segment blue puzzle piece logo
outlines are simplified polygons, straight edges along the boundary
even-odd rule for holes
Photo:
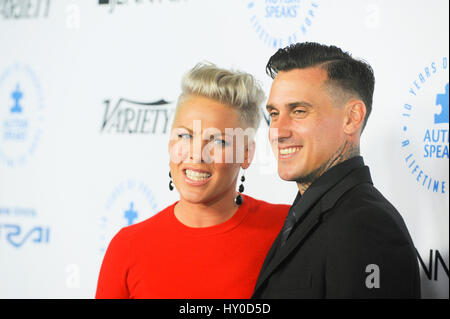
[[[128,225],[132,225],[134,222],[134,221],[138,216],[138,212],[134,210],[134,203],[132,202],[130,202],[130,208],[124,212],[124,216],[128,221]]]
[[[14,101],[15,101],[13,106],[11,107],[10,112],[13,113],[21,113],[22,111],[22,107],[19,103],[19,100],[22,99],[23,95],[23,93],[20,89],[19,84],[18,85],[17,83],[16,88],[12,93],[11,96]]]
[[[441,105],[441,113],[439,114],[435,114],[434,119],[434,123],[437,124],[445,123],[449,124],[449,83],[447,83],[445,89],[445,94],[437,94],[436,97],[436,105]]]

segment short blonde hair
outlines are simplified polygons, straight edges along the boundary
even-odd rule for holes
[[[190,96],[196,95],[210,98],[235,108],[238,112],[242,123],[247,126],[257,129],[261,120],[262,113],[261,106],[265,98],[264,93],[260,85],[253,76],[247,73],[240,71],[222,69],[211,63],[206,62],[198,64],[184,75],[182,82],[182,92],[178,100],[177,109]]]

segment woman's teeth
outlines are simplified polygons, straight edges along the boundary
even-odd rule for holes
[[[296,152],[300,150],[300,147],[289,147],[291,148],[280,149],[279,151],[281,155],[285,155],[290,154]]]
[[[186,176],[190,179],[195,181],[199,181],[204,180],[210,177],[211,175],[210,173],[194,171],[188,169],[184,172],[186,172]]]

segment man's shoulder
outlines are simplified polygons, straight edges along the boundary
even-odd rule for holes
[[[371,184],[365,183],[357,186],[346,193],[339,199],[331,210],[325,214],[325,220],[329,228],[338,229],[340,233],[345,234],[341,238],[352,241],[362,237],[365,241],[370,240],[379,241],[406,242],[410,241],[409,233],[402,217],[395,207]]]
[[[354,187],[342,195],[336,202],[332,209],[333,210],[342,212],[340,218],[353,218],[357,215],[363,214],[364,217],[369,219],[372,221],[377,221],[371,219],[390,218],[400,214],[387,198],[371,184],[369,183],[363,183]]]

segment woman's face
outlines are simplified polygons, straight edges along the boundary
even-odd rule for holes
[[[240,167],[247,168],[249,163],[248,141],[240,143],[233,132],[238,132],[241,125],[238,112],[233,108],[212,99],[200,96],[190,96],[179,106],[173,123],[169,145],[170,159],[170,168],[173,181],[182,199],[195,203],[207,203],[228,195],[234,196],[236,189],[236,180],[238,176]]]

